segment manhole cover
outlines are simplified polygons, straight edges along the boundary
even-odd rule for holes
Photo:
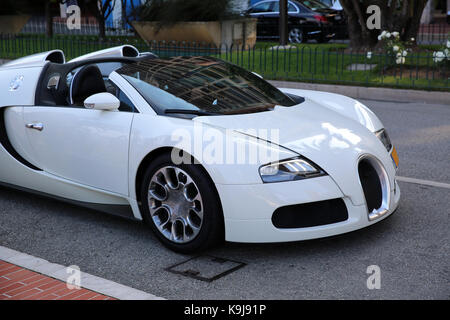
[[[206,256],[198,256],[178,264],[172,266],[166,269],[168,271],[173,273],[182,275],[193,278],[199,280],[210,282],[216,280],[237,270],[245,265],[245,263],[235,261],[227,259],[210,256],[204,255]]]

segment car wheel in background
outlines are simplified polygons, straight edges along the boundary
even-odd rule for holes
[[[290,43],[302,43],[306,41],[303,30],[299,28],[294,27],[289,30],[288,37]]]

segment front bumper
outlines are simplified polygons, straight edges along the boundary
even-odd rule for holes
[[[386,218],[396,210],[400,197],[400,190],[396,181],[395,188],[391,188],[391,194],[389,207],[386,213],[373,221],[369,221],[368,212],[366,205],[354,205],[349,197],[345,196],[330,176],[325,176],[299,181],[265,184],[243,185],[226,185],[216,184],[222,204],[225,221],[225,235],[227,241],[253,243],[286,242],[319,238],[331,236],[349,232],[369,226]],[[342,198],[347,208],[349,218],[345,221],[326,225],[303,228],[281,229],[275,227],[272,222],[272,215],[276,209],[283,206],[327,200]]]

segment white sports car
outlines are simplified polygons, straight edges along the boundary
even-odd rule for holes
[[[177,57],[161,59],[149,53],[141,54],[134,47],[126,45],[92,53],[67,62],[62,51],[54,50],[19,59],[0,66],[0,184],[138,220],[145,220],[163,244],[178,252],[191,252],[204,249],[224,240],[236,242],[278,242],[320,238],[348,232],[371,225],[389,216],[399,205],[400,191],[395,179],[398,157],[381,122],[368,108],[356,100],[340,95],[307,90],[277,89],[257,75],[232,64],[210,57]]]

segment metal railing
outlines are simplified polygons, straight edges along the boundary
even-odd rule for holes
[[[296,45],[284,50],[271,43],[257,43],[254,47],[234,45],[228,46],[203,43],[154,41],[147,43],[138,38],[126,37],[109,38],[104,41],[100,41],[95,37],[56,36],[49,39],[42,36],[28,35],[0,35],[0,58],[15,58],[52,49],[62,49],[68,59],[98,50],[124,44],[134,45],[140,52],[153,52],[162,58],[173,56],[193,56],[204,55],[213,56],[233,63],[260,74],[267,79],[323,83],[422,89],[450,91],[450,72],[449,61],[438,64],[433,61],[433,51],[427,50],[409,53],[404,64],[396,65],[395,58],[384,53],[373,53],[369,60],[366,52],[350,52],[346,45],[338,44],[316,45],[318,44]]]

